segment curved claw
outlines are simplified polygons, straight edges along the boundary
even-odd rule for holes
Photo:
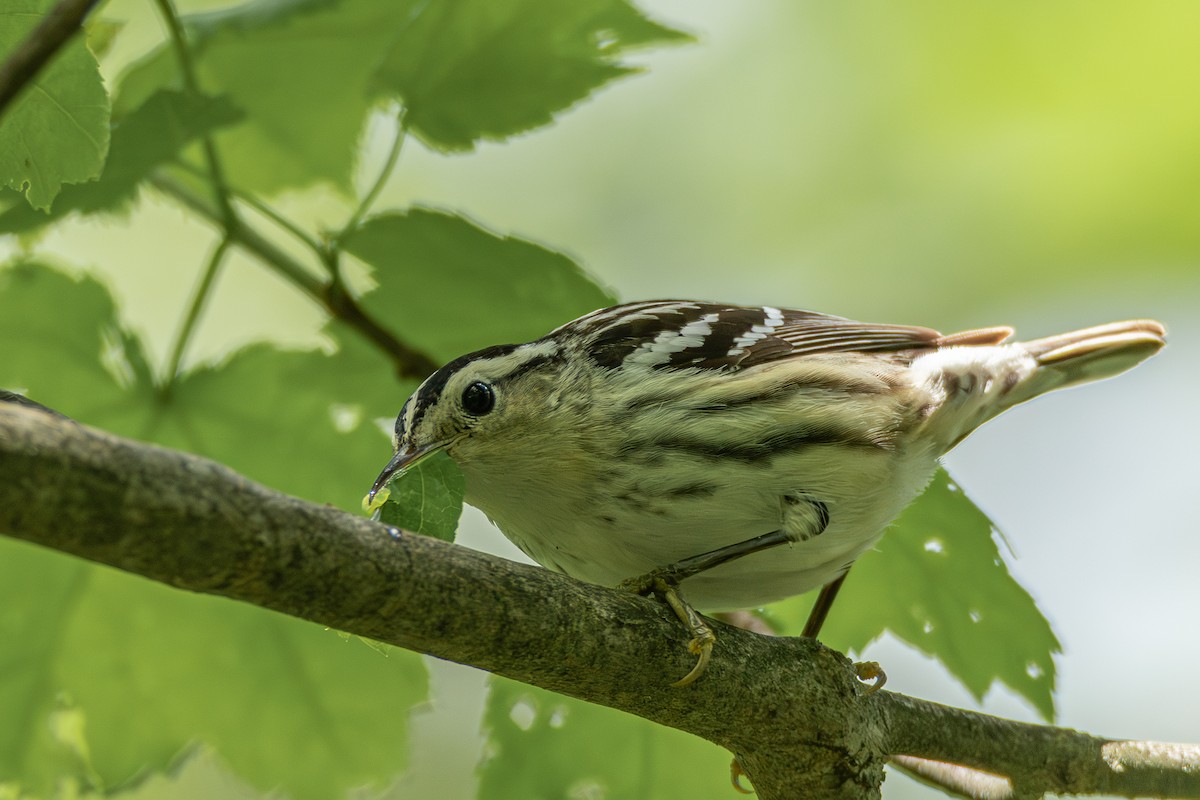
[[[736,754],[730,763],[730,779],[734,789],[741,794],[754,794],[755,790],[744,785],[741,780],[743,776],[749,777]]]
[[[870,684],[866,689],[863,696],[869,695],[879,690],[886,684],[887,678],[886,674],[878,662],[858,662],[854,664],[854,668],[859,680]]]
[[[714,634],[707,628],[688,643],[688,650],[699,657],[697,662],[689,673],[677,681],[671,684],[672,687],[677,688],[689,685],[706,672],[716,638]]]

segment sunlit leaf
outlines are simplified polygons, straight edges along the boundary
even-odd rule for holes
[[[231,8],[185,17],[202,87],[210,93],[226,95],[247,114],[247,123],[216,137],[229,173],[241,188],[268,193],[324,181],[349,193],[359,140],[368,113],[386,98],[400,96],[408,111],[407,119],[421,137],[438,147],[463,150],[477,139],[505,137],[544,123],[606,82],[634,70],[619,60],[631,47],[685,40],[686,36],[647,19],[625,0],[585,0],[563,4],[549,0],[450,0],[378,2],[374,0],[253,0]],[[164,45],[124,76],[116,99],[122,114],[160,87],[178,85],[177,65]]]
[[[144,104],[122,119],[113,131],[109,156],[99,179],[89,183],[64,187],[50,214],[37,212],[25,205],[15,205],[0,215],[0,233],[22,232],[48,223],[72,212],[89,213],[117,210],[134,197],[139,185],[157,167],[177,155],[186,144],[208,133],[237,121],[242,115],[225,98],[211,98],[173,90],[162,90],[151,96]]]
[[[406,214],[387,214],[368,220],[346,243],[346,250],[375,268],[380,287],[363,298],[367,308],[389,323],[404,339],[446,361],[465,352],[494,344],[520,342],[536,338],[578,315],[612,304],[612,298],[567,257],[518,238],[496,235],[459,216],[420,208]]]
[[[81,35],[67,42],[56,56],[0,117],[0,184],[24,193],[31,206],[48,210],[63,185],[91,180],[99,175],[108,151],[110,104],[95,60]],[[49,3],[42,0],[6,0],[0,10],[0,59],[6,58],[42,20]]]
[[[410,0],[254,0],[218,11],[189,15],[184,17],[202,90],[215,95],[224,95],[246,113],[246,122],[215,137],[227,172],[239,188],[265,193],[324,182],[350,193],[360,136],[368,113],[381,97],[370,76],[415,4]],[[158,89],[179,85],[177,63],[165,44],[123,76],[117,94],[117,112],[125,114]]]
[[[687,35],[650,21],[625,0],[446,0],[421,4],[399,33],[380,70],[380,81],[404,100],[408,122],[424,141],[442,150],[470,149],[478,139],[500,139],[551,122],[555,114],[576,103],[607,82],[637,70],[620,60],[632,47],[690,40]]]

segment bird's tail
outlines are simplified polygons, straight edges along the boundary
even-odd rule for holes
[[[1038,365],[1031,376],[1014,389],[1010,406],[1055,389],[1115,376],[1133,367],[1156,353],[1165,343],[1165,328],[1158,321],[1142,319],[1111,323],[1020,343]]]
[[[1025,342],[1007,342],[1011,328],[993,328],[968,331],[940,337],[935,350],[912,363],[918,382],[926,384],[940,401],[926,423],[926,433],[948,450],[987,420],[1020,403],[1052,390],[1118,375],[1154,354],[1165,344],[1165,328],[1154,320],[1134,320],[1108,324]]]

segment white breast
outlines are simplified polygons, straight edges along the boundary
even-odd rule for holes
[[[660,499],[632,495],[626,501],[594,506],[581,505],[562,485],[534,493],[539,502],[521,505],[510,502],[516,489],[489,471],[487,476],[467,474],[467,500],[485,512],[509,538],[540,565],[607,587],[683,559],[780,529],[785,493],[803,491],[822,498],[829,510],[830,525],[815,537],[742,558],[686,580],[681,588],[686,598],[700,609],[717,610],[752,607],[802,593],[833,580],[877,541],[884,529],[927,484],[937,465],[933,452],[848,453],[834,446],[809,448],[762,471],[734,471],[711,495]],[[643,469],[614,464],[616,496],[632,487],[631,476],[644,474]]]

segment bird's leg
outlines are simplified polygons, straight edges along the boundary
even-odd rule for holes
[[[656,581],[664,580],[675,585],[685,579],[751,554],[794,541],[786,532],[779,530],[729,545],[695,556],[688,557],[640,576],[623,581],[618,587],[640,594],[647,594],[654,590]]]
[[[816,638],[849,571],[848,569],[843,574],[823,587],[817,597],[801,635],[808,638]],[[866,693],[870,694],[883,687],[887,679],[886,674],[878,662],[856,662],[854,666],[859,679],[870,684]]]
[[[691,636],[688,646],[689,651],[698,656],[698,661],[691,671],[672,686],[687,686],[701,676],[706,669],[716,637],[712,629],[698,612],[685,601],[679,591],[679,582],[689,577],[753,553],[794,541],[785,531],[776,531],[681,560],[641,576],[624,581],[617,587],[640,594],[657,594],[672,608]]]
[[[683,599],[676,585],[663,579],[657,579],[653,591],[665,601],[688,630],[691,637],[688,644],[688,650],[699,658],[697,662],[685,676],[672,684],[673,687],[681,687],[690,684],[703,674],[707,667],[716,638],[712,629],[695,609]]]
[[[819,633],[837,595],[848,574],[848,569],[841,576],[824,585],[815,601],[801,635],[807,638],[816,638]]]

